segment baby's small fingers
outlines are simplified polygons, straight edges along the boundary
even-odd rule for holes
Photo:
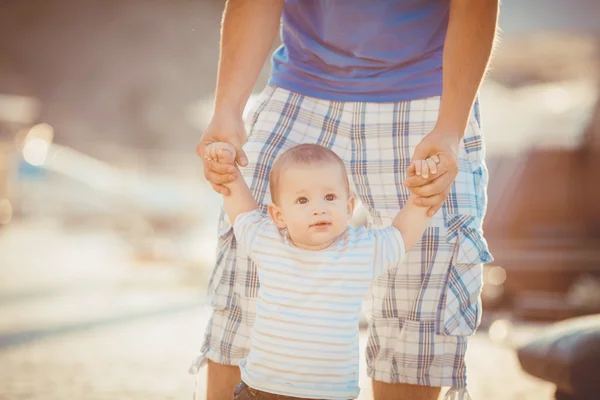
[[[416,176],[421,176],[422,170],[422,165],[421,160],[417,160],[413,162],[415,167],[415,172]]]
[[[429,170],[429,165],[426,160],[422,160],[420,161],[421,165],[421,174],[422,178],[427,179],[429,178],[430,171]]]
[[[213,160],[218,160],[219,156],[219,150],[218,146],[214,145],[210,147],[209,155],[212,161]]]
[[[426,161],[427,165],[428,163],[430,173],[434,176],[437,172],[437,165],[433,159],[432,158],[428,158]]]
[[[227,149],[222,149],[219,154],[219,162],[225,163],[228,164],[235,164],[235,158],[233,154]]]

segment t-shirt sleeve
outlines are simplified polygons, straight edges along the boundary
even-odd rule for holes
[[[242,250],[244,254],[251,256],[252,247],[255,240],[265,228],[269,218],[265,216],[257,209],[252,211],[240,214],[237,216],[233,224],[234,234],[238,244],[238,248]]]
[[[391,226],[390,227],[373,231],[374,243],[374,278],[376,278],[388,269],[396,266],[403,261],[405,254],[404,242],[401,233],[395,227]]]

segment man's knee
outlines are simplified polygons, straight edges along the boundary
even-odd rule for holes
[[[402,383],[386,383],[374,380],[372,380],[374,400],[397,400],[401,399],[414,400],[437,400],[441,391],[441,387],[435,387],[421,386]]]
[[[207,400],[231,400],[235,389],[241,380],[239,367],[235,366],[219,364],[215,362],[208,360],[207,392]]]

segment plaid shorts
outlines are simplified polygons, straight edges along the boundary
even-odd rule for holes
[[[374,281],[368,297],[371,308],[367,353],[368,375],[376,380],[391,383],[400,382],[419,385],[466,387],[465,355],[468,336],[475,332],[481,317],[482,264],[493,260],[482,234],[482,222],[485,212],[488,174],[484,159],[484,148],[476,104],[459,150],[459,172],[443,208],[435,215],[420,242],[408,253],[404,263]],[[296,144],[317,143],[335,151],[346,164],[352,190],[370,214],[369,224],[374,227],[388,226],[410,194],[402,184],[415,147],[435,126],[440,103],[439,97],[396,103],[374,103],[327,101],[304,96],[279,88],[269,86],[261,93],[248,117],[248,140],[244,148],[249,158],[249,166],[241,171],[264,212],[270,200],[268,181],[269,170],[278,154]],[[217,262],[208,287],[213,313],[208,325],[200,354],[190,372],[196,371],[206,358],[222,364],[235,365],[249,352],[259,282],[255,265],[248,258],[236,252],[236,242],[231,225],[223,212],[220,219]]]

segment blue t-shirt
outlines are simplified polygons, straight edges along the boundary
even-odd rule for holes
[[[412,100],[441,95],[442,85],[442,53],[448,21],[449,0],[286,0],[282,15],[282,45],[273,56],[273,68],[269,83],[304,95],[329,100],[383,102]]]

